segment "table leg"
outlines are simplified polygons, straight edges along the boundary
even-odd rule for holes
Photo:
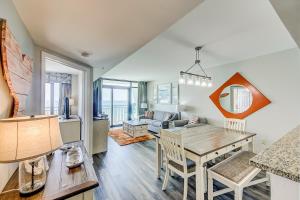
[[[249,143],[248,144],[248,151],[253,152],[254,152],[254,145],[253,141]]]
[[[199,200],[204,200],[204,196],[205,192],[204,187],[205,187],[204,176],[204,170],[205,170],[203,166],[203,163],[201,161],[197,161],[199,162],[196,162],[196,199]]]
[[[160,139],[156,138],[156,174],[158,179],[160,178],[161,166],[162,159],[161,152],[161,146],[159,142],[159,140]]]

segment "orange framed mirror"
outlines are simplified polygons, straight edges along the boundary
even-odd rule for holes
[[[247,80],[239,73],[236,73],[214,92],[210,96],[211,100],[226,118],[230,118],[243,119],[248,116],[266,106],[272,102],[266,97],[256,88]]]

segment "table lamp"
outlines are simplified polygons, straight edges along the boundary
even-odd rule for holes
[[[19,162],[19,191],[21,195],[29,196],[41,190],[44,186],[46,182],[46,161],[43,156],[54,151],[63,145],[57,116],[44,116],[19,117],[15,118],[1,119],[0,122],[0,163],[4,163]]]
[[[71,107],[75,105],[75,100],[73,98],[69,98],[70,114],[71,116],[72,114],[72,112]]]
[[[147,103],[141,103],[141,108],[143,109],[147,109],[148,107]]]

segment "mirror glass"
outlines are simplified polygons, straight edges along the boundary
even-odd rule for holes
[[[234,113],[242,113],[249,109],[252,103],[253,98],[252,95],[251,91],[245,87],[241,85],[231,85],[224,88],[224,89],[219,97],[219,101],[223,109],[224,109],[229,112]]]

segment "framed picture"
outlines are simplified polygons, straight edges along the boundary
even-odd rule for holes
[[[162,84],[158,85],[158,103],[161,104],[171,104],[171,83],[166,83],[168,84]]]
[[[172,104],[177,105],[179,101],[178,98],[179,100],[179,96],[178,93],[179,93],[178,90],[179,92],[178,83],[172,83]]]

